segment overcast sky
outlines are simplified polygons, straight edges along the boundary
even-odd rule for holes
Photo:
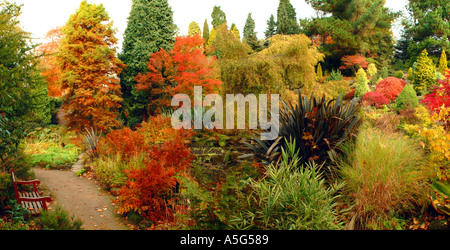
[[[235,22],[241,34],[249,12],[251,12],[256,24],[256,30],[259,38],[263,38],[266,27],[266,23],[272,13],[276,16],[279,0],[169,0],[169,4],[174,12],[174,22],[179,27],[180,35],[186,35],[188,30],[189,23],[193,21],[199,23],[202,29],[206,17],[211,27],[211,15],[214,5],[220,6],[226,14],[229,25]],[[76,11],[79,5],[82,0],[9,0],[20,4],[24,4],[21,17],[21,24],[25,30],[32,33],[34,38],[39,39],[44,37],[47,31],[58,26],[63,26],[71,15]],[[131,9],[131,0],[88,0],[88,2],[98,4],[102,3],[108,12],[118,31],[116,35],[120,40],[119,48],[121,47],[123,35],[127,25],[127,18]],[[313,9],[303,0],[290,0],[296,10],[298,18],[312,17],[316,14]],[[399,10],[403,10],[408,0],[387,0],[386,6],[395,11]],[[398,37],[398,31],[394,32]]]

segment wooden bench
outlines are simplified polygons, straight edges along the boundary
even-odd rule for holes
[[[47,206],[46,202],[51,202],[52,199],[49,197],[45,197],[41,196],[37,189],[37,185],[40,184],[40,180],[24,181],[20,181],[16,180],[15,175],[13,169],[9,170],[11,172],[14,190],[17,202],[17,204],[21,204],[25,208],[29,210],[31,214],[35,215],[40,214],[42,209],[47,210]],[[33,191],[25,192],[27,191],[19,191],[18,185],[33,185]]]

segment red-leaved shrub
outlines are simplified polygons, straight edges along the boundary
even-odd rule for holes
[[[426,104],[428,108],[434,112],[439,111],[442,106],[446,107],[444,108],[450,107],[450,71],[447,71],[446,78],[442,80],[438,80],[437,82],[437,86],[433,86],[429,94],[426,95],[424,99],[421,103]]]
[[[393,102],[402,91],[406,84],[407,83],[403,80],[395,77],[388,77],[380,82],[376,87],[375,93],[378,93],[383,95],[389,102]]]
[[[129,160],[132,157],[138,157],[139,153],[144,152],[149,148],[145,142],[144,136],[137,131],[132,131],[129,127],[125,127],[125,128],[118,130],[113,131],[100,140],[99,145],[100,154],[107,154],[112,155],[119,154]]]
[[[349,100],[353,99],[356,91],[356,89],[351,89],[345,96],[344,98],[345,100]]]
[[[364,94],[362,99],[365,105],[374,106],[378,108],[379,108],[383,105],[385,105],[389,104],[389,100],[383,95],[379,93],[373,92],[368,92]]]
[[[175,138],[174,140],[165,142],[162,146],[153,145],[148,152],[148,156],[145,161],[145,167],[141,169],[135,169],[127,171],[128,176],[128,180],[119,193],[119,206],[118,211],[123,214],[133,211],[139,214],[142,218],[150,220],[156,224],[168,222],[172,222],[174,219],[173,213],[176,208],[173,205],[174,198],[171,194],[178,180],[176,176],[185,172],[191,165],[193,158],[190,150],[180,138]]]

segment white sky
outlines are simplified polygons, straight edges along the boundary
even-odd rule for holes
[[[235,23],[242,35],[243,28],[249,12],[251,12],[256,24],[256,30],[259,38],[263,38],[267,24],[266,23],[272,13],[276,17],[279,0],[169,0],[169,4],[174,12],[174,22],[179,27],[180,35],[187,35],[189,22],[196,21],[202,29],[205,18],[207,18],[211,29],[211,15],[214,5],[220,6],[225,13],[229,24]],[[34,38],[39,39],[43,38],[49,30],[58,26],[63,26],[66,22],[71,14],[75,13],[79,5],[82,0],[9,0],[23,5],[21,19],[21,23],[25,30],[32,33]],[[131,0],[88,0],[88,2],[98,4],[102,3],[108,12],[118,31],[116,35],[119,39],[119,48],[122,44],[123,34],[127,25],[127,18],[131,9]],[[314,10],[303,0],[290,0],[296,10],[298,18],[310,17],[315,15]],[[408,0],[387,0],[386,6],[395,11],[403,9]],[[398,37],[398,30],[393,33]]]

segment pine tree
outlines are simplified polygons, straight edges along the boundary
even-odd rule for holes
[[[405,32],[411,35],[411,45],[408,49],[409,55],[412,58],[417,58],[423,49],[427,49],[432,57],[438,58],[440,49],[450,50],[450,44],[448,38],[450,35],[450,26],[448,25],[450,21],[450,5],[449,1],[435,0],[409,0],[406,8],[410,16],[411,21],[406,23],[405,28]]]
[[[226,14],[222,11],[220,6],[214,6],[213,11],[211,15],[212,19],[212,22],[213,28],[218,29],[216,28],[222,24],[227,23],[226,16]]]
[[[249,45],[254,51],[259,51],[262,49],[260,44],[257,38],[256,32],[254,31],[255,27],[255,22],[252,17],[250,12],[249,14],[244,27],[243,34],[243,41]]]
[[[427,89],[433,84],[435,83],[436,68],[432,60],[428,57],[428,53],[426,49],[424,49],[421,53],[416,63],[416,65],[414,69],[414,89],[415,89],[417,93],[422,94],[426,93]]]
[[[79,132],[92,127],[98,131],[105,132],[119,125],[117,119],[118,109],[122,100],[119,82],[114,76],[120,74],[123,64],[116,56],[116,45],[118,40],[114,36],[115,30],[103,5],[88,4],[87,1],[82,1],[79,8],[75,14],[71,15],[67,23],[63,28],[63,38],[58,55],[58,59],[62,74],[61,78],[62,86],[67,92],[62,108],[66,112],[65,117],[68,121],[67,127]]]
[[[136,83],[135,78],[138,74],[148,72],[147,66],[150,55],[162,49],[171,50],[175,41],[175,36],[176,26],[173,21],[173,12],[167,0],[133,0],[126,30],[124,34],[123,51],[119,57],[127,66],[120,76],[122,90],[124,102],[123,104],[122,119],[126,119],[129,126],[133,126],[142,121],[142,116],[145,112],[145,104],[148,99],[142,92],[136,93],[134,86]]]
[[[439,62],[439,72],[440,72],[445,75],[446,73],[447,68],[448,70],[447,62],[447,58],[446,53],[444,48],[441,53],[441,56]]]
[[[347,0],[343,1],[329,0],[305,0],[318,12],[322,15],[311,19],[301,21],[302,25],[302,30],[310,37],[318,37],[323,38],[318,40],[322,49],[327,56],[325,60],[328,67],[338,67],[339,62],[338,59],[346,55],[354,55],[358,54],[367,58],[371,57],[376,59],[377,66],[388,65],[393,55],[394,49],[393,35],[391,31],[392,23],[399,14],[392,11],[385,6],[385,0]]]
[[[241,39],[239,30],[238,29],[236,25],[235,24],[234,22],[233,24],[232,24],[230,29],[235,36],[236,38],[240,40]]]
[[[205,44],[207,44],[209,40],[210,33],[209,26],[206,18],[204,23],[203,30],[203,38],[205,42]]]
[[[266,40],[264,44],[265,47],[268,47],[269,43],[267,40],[275,35],[276,35],[277,27],[276,28],[276,23],[273,13],[267,22],[267,27],[265,33],[265,38]]]
[[[300,32],[300,28],[297,19],[295,10],[289,0],[280,0],[278,9],[277,14],[277,34],[286,34],[284,35],[299,34]]]
[[[201,30],[199,24],[195,22],[191,22],[188,29],[188,34],[189,36],[200,35],[200,36],[202,35]]]

